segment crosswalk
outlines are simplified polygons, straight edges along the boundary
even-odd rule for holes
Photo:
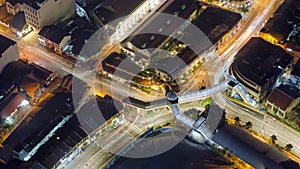
[[[203,75],[213,76],[216,75],[216,72],[200,71],[199,72],[198,74]]]
[[[125,129],[129,131],[127,132],[133,131],[137,134],[140,135],[144,133],[144,131],[133,123],[125,119],[124,119],[120,122],[121,126],[121,127],[125,128]]]

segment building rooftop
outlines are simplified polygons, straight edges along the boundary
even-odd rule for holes
[[[28,93],[26,94],[34,94],[40,86],[38,82],[35,80],[27,76],[25,76],[22,80],[19,86],[19,88],[24,90]]]
[[[8,63],[4,69],[3,70],[1,74],[2,77],[11,81],[17,84],[21,84],[20,83],[25,75],[30,73],[30,71],[31,69],[29,64],[25,63],[24,62],[19,60],[20,61],[16,61]]]
[[[141,4],[144,0],[106,0],[103,2],[94,9],[94,12],[95,14],[98,18],[104,25],[113,21],[121,17],[125,17],[128,15]]]
[[[33,68],[32,72],[42,79],[46,79],[53,74],[53,72],[41,66],[34,63],[32,63],[29,65]]]
[[[192,23],[196,26],[208,37],[210,41],[214,44],[217,42],[237,24],[242,18],[240,14],[229,11],[219,8],[207,7],[204,11],[203,13],[198,16],[196,20],[192,21]]]
[[[252,38],[237,54],[233,63],[240,75],[244,76],[247,79],[259,85],[263,86],[268,80],[275,79],[280,75],[285,68],[289,65],[293,58],[292,56],[286,53],[283,49],[278,46],[273,45],[267,42],[260,38]]]
[[[43,83],[47,80],[47,78],[53,74],[53,72],[42,67],[34,63],[30,64],[25,62],[21,60],[17,60],[19,61],[15,61],[8,64],[6,66],[1,74],[2,77],[19,85],[25,76],[26,76],[42,84]]]
[[[141,72],[142,69],[139,67],[134,63],[125,55],[114,52],[114,53],[111,54],[106,58],[102,61],[102,66],[105,71],[128,80],[132,80],[137,74]]]
[[[279,8],[277,9],[272,18],[269,19],[265,25],[261,30],[261,32],[270,34],[279,41],[279,42],[284,43],[291,40],[290,38],[296,38],[292,36],[290,37],[289,36],[294,29],[294,26],[298,24],[300,21],[300,1],[296,0],[285,0]],[[300,37],[296,37],[297,41],[299,41]],[[298,45],[300,44],[299,42]]]
[[[14,93],[8,97],[5,101],[0,104],[0,115],[2,120],[10,116],[10,114],[14,112],[17,108],[25,99],[22,95],[15,93]]]
[[[33,160],[34,160],[42,165],[43,167],[48,168],[52,168],[65,154],[66,153],[73,149],[73,147],[77,144],[84,138],[88,135],[87,134],[81,126],[76,116],[73,116],[66,124],[55,132],[54,136],[49,139],[48,142],[43,145],[37,153],[33,156]]]
[[[39,10],[40,8],[40,4],[42,4],[47,1],[49,0],[25,0],[24,3],[36,10]]]
[[[190,0],[174,0],[164,11],[163,9],[163,13],[166,13],[180,17],[184,19],[188,19],[193,12],[199,8],[195,2],[196,1]]]
[[[269,33],[270,34],[275,38],[281,41],[285,41],[286,40],[293,29],[292,25],[289,24],[289,22],[285,16],[281,15],[275,15],[275,17],[270,18],[263,28],[262,27],[261,32],[265,33]]]
[[[78,28],[73,31],[72,30],[70,46],[74,46],[72,48],[72,54],[79,55],[85,44],[87,40],[89,40],[96,31],[96,27],[95,29],[87,20],[78,17],[74,19],[74,27],[76,27]]]
[[[22,30],[26,24],[25,16],[24,12],[18,12],[14,17],[12,21],[9,23],[10,27],[17,28],[15,29]]]
[[[177,30],[180,25],[183,24],[184,20],[175,19],[176,17],[180,17],[184,19],[188,19],[192,13],[198,9],[197,5],[193,1],[187,0],[176,0],[173,2],[162,11],[162,13],[171,14],[169,15],[165,15],[156,17],[150,23],[146,23],[141,26],[138,30],[122,42],[123,43],[130,42],[136,47],[140,49],[147,49],[151,53],[161,45],[169,36],[171,34],[176,30]],[[137,31],[140,34],[135,35]]]
[[[18,3],[22,3],[26,0],[9,0],[5,1],[8,2],[12,5],[14,6],[15,5]]]
[[[300,77],[300,60],[299,58],[296,64],[295,64],[292,72],[291,73],[292,75]]]
[[[70,35],[68,31],[68,30],[62,28],[62,27],[54,25],[49,25],[51,26],[46,26],[42,28],[42,30],[37,34],[39,35],[46,38],[47,39],[57,44],[60,44],[64,37]]]
[[[149,102],[145,102],[132,97],[127,97],[123,99],[122,102],[126,104],[132,105],[143,109],[149,109],[153,108],[167,105],[167,100],[166,98],[153,101]]]
[[[286,110],[293,101],[299,97],[300,97],[300,91],[297,87],[289,85],[280,85],[280,86],[274,89],[267,98],[268,101],[274,104],[279,107],[283,110]]]
[[[0,60],[1,58],[3,53],[11,46],[15,45],[16,43],[16,42],[10,39],[9,39],[2,35],[0,35],[0,45],[1,43],[0,48]]]
[[[113,117],[123,110],[123,106],[122,103],[118,101],[107,95],[104,97],[94,96],[97,98],[93,99],[92,99],[83,106],[82,107],[76,114],[79,121],[83,129],[89,133],[93,132],[96,129],[105,124],[105,122]]]
[[[11,81],[4,79],[0,77],[0,103],[5,99],[6,95],[8,95],[15,87],[15,85]]]
[[[3,145],[8,147],[16,151],[16,152],[20,152],[22,149],[26,149],[26,151],[30,151],[34,147],[62,120],[62,118],[72,113],[73,113],[73,108],[71,104],[72,103],[71,94],[69,93],[58,93],[47,103],[42,108],[36,115],[32,117],[28,116],[11,134],[3,143]]]

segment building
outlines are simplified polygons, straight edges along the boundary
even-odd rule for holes
[[[208,38],[215,47],[217,49],[219,45],[223,43],[229,38],[236,32],[239,30],[241,23],[242,16],[240,14],[219,8],[209,7],[208,7],[191,23],[193,24],[199,28]]]
[[[14,93],[8,97],[5,101],[0,104],[0,112],[1,122],[2,124],[5,120],[8,124],[9,122],[9,117],[11,117],[16,118],[17,116],[16,111],[21,108],[28,105],[29,103],[26,99],[25,97],[20,94],[16,93]]]
[[[14,152],[15,156],[14,157],[23,161],[28,161],[47,140],[52,136],[55,131],[59,128],[70,118],[72,114],[74,109],[72,105],[71,94],[69,93],[57,93],[51,98],[49,102],[45,105],[37,112],[36,112],[34,116],[30,116],[26,117],[24,121],[14,130],[6,140],[2,143],[3,147],[10,149]]]
[[[25,76],[22,80],[19,86],[18,87],[20,92],[27,96],[29,98],[27,99],[34,98],[39,94],[40,94],[41,90],[42,90],[40,85],[39,82],[38,82],[30,77],[29,76]]]
[[[13,61],[17,61],[20,58],[17,44],[16,42],[5,37],[1,35],[0,36],[0,68],[0,72],[2,72],[5,66],[9,63]]]
[[[286,115],[288,113],[296,106],[300,103],[300,89],[297,88],[297,87],[290,85],[280,85],[279,87],[275,88],[276,89],[272,91],[267,98],[266,106],[269,111],[274,114],[281,118],[284,118]]]
[[[123,41],[122,45],[132,59],[138,62],[139,65],[144,67],[148,64],[153,53],[163,45],[163,43],[170,39],[169,35],[173,34],[175,32],[179,31],[181,27],[189,21],[191,21],[193,17],[195,17],[199,8],[195,2],[189,0],[185,0],[181,1],[176,0],[168,3],[161,7],[161,12],[170,15],[160,16],[153,16],[150,23],[146,22],[130,36]],[[176,16],[182,18],[182,20],[176,20]]]
[[[15,15],[19,12],[20,12],[24,11],[24,7],[23,2],[26,0],[7,0],[6,3],[7,12],[13,15]]]
[[[52,80],[53,80],[55,76],[53,72],[38,65],[33,63],[31,64],[28,63],[21,60],[20,60],[9,63],[6,67],[5,67],[1,75],[4,78],[16,84],[16,85],[20,85],[22,81],[25,77],[30,78],[39,83],[41,87],[47,87],[44,85],[49,85]]]
[[[130,82],[148,86],[151,84],[151,77],[145,77],[141,75],[143,69],[129,59],[125,54],[122,54],[114,52],[102,61],[103,74],[107,74],[110,77],[120,80],[120,82]]]
[[[65,96],[71,96],[68,94],[56,94],[36,116],[32,117],[31,121],[26,124],[20,124],[23,126],[16,129],[8,139],[10,142],[4,142],[4,145],[1,150],[5,156],[4,150],[9,153],[11,149],[10,147],[15,147],[12,152],[15,152],[25,146],[25,147],[18,156],[21,161],[15,159],[9,162],[6,167],[15,168],[20,168],[25,165],[29,168],[34,168],[34,167],[50,169],[59,166],[63,166],[71,162],[74,157],[84,150],[86,146],[91,142],[90,138],[96,133],[105,131],[117,124],[121,120],[123,119],[123,105],[109,96],[101,97],[96,96],[95,100],[91,100],[84,105],[75,115],[69,114],[75,109],[66,106],[71,104]],[[30,151],[34,147],[39,149],[30,154],[30,159],[26,158],[25,161],[21,158],[23,154],[27,155],[26,151]],[[46,113],[47,110],[53,113]],[[21,130],[26,133],[21,134]],[[100,111],[103,114],[99,114],[99,109]],[[43,138],[48,140],[40,140]],[[17,138],[19,140],[13,140]]]
[[[251,94],[255,100],[259,102],[267,96],[271,89],[280,78],[285,71],[290,67],[292,63],[293,57],[288,54],[281,48],[277,46],[271,44],[267,42],[260,38],[252,38],[237,54],[234,61],[231,66],[230,69],[231,74],[246,88],[247,92]]]
[[[290,75],[290,80],[292,84],[300,86],[300,60],[299,58],[297,62],[293,67],[293,69]]]
[[[0,78],[0,103],[1,105],[2,101],[6,99],[6,97],[13,93],[17,91],[16,88],[15,84],[12,82],[3,78]]]
[[[88,133],[82,127],[79,122],[77,117],[73,116],[67,123],[56,131],[53,137],[50,138],[39,150],[32,158],[32,162],[33,161],[37,163],[42,167],[40,168],[52,169],[57,163],[64,162],[69,162],[70,160],[75,154],[74,152],[78,153],[84,150],[84,145],[86,145],[86,142],[88,138]],[[71,158],[65,157],[71,153]]]
[[[12,32],[17,34],[18,37],[22,37],[29,33],[32,29],[26,24],[26,21],[24,12],[18,12],[14,17],[12,21],[9,24],[9,26]]]
[[[106,31],[107,35],[109,36],[112,43],[119,42],[123,41],[125,39],[132,33],[145,21],[152,16],[154,12],[159,11],[160,8],[166,4],[174,0],[106,0],[94,9],[94,19],[99,27],[103,27]]]
[[[71,39],[71,35],[70,35],[68,30],[64,29],[61,27],[54,25],[49,25],[51,26],[46,26],[42,28],[40,32],[38,33],[39,37],[38,39],[39,39],[40,44],[50,49],[59,54],[61,54],[63,53],[63,49],[70,43]]]
[[[57,53],[61,54],[65,54],[74,57],[74,59],[78,59],[79,56],[82,49],[87,42],[87,41],[96,31],[96,26],[84,18],[77,16],[75,16],[68,19],[63,22],[55,23],[51,25],[48,25],[42,28],[39,32],[39,37],[38,39],[40,44],[47,48],[52,50]],[[84,58],[88,59],[89,57]]]
[[[75,14],[75,0],[31,0],[29,1],[25,1],[24,4],[24,10],[26,21],[27,24],[32,27],[36,30],[40,30],[43,27],[47,25],[51,25],[53,23],[57,21],[64,20],[70,17],[74,14]]]
[[[81,108],[76,114],[77,117],[80,123],[82,128],[89,134],[96,132],[101,126],[106,125],[106,127],[113,127],[117,125],[120,121],[119,116],[124,114],[123,110],[124,112],[123,104],[110,96],[106,95],[102,97],[96,95],[95,98],[90,100],[84,105]]]
[[[17,92],[17,91],[23,95],[27,100],[34,101],[36,97],[40,95],[42,91],[46,89],[50,83],[55,77],[54,73],[38,65],[34,64],[35,63],[30,64],[21,60],[18,61],[15,61],[7,64],[0,76],[0,81],[3,85],[0,89],[2,98],[0,98],[0,103],[2,99],[3,100],[13,92]]]
[[[101,27],[108,24],[115,27],[118,23],[112,24],[111,22],[121,17],[125,17],[134,11],[144,0],[105,0],[105,1],[98,5],[93,11],[94,19],[99,27]]]
[[[300,51],[300,43],[299,41],[300,39],[298,31],[299,30],[300,14],[300,2],[297,0],[287,0],[283,2],[283,3],[276,11],[274,14],[267,22],[260,32],[260,37],[261,37],[265,40],[273,44],[278,45],[286,49],[291,52],[294,51]]]
[[[129,37],[122,42],[123,49],[127,52],[127,55],[141,67],[164,67],[166,72],[174,79],[180,78],[181,75],[191,69],[205,57],[205,53],[212,49],[214,44],[217,49],[218,45],[224,43],[225,40],[238,30],[241,22],[241,15],[218,8],[207,7],[198,4],[192,1],[187,0],[185,1],[174,1],[162,10],[163,13],[174,15],[174,17],[159,17],[155,18],[149,23],[145,22],[141,28],[136,30],[134,34],[137,34]],[[168,50],[168,45],[173,43],[177,43],[178,46],[184,46],[181,51],[177,53],[178,58],[174,59],[164,58],[159,62],[159,66],[155,63],[149,63],[150,60],[157,51]],[[163,65],[166,61],[177,62],[181,60],[182,63],[175,63],[176,67],[172,70],[168,70],[168,66]],[[194,29],[195,25],[201,32],[205,33],[202,35],[195,35]],[[184,19],[184,21],[174,20],[177,16]],[[179,39],[170,38],[173,37],[183,37]],[[180,43],[180,40],[189,45]],[[201,44],[199,43],[199,39],[203,40]],[[154,32],[152,33],[144,33],[146,32]]]

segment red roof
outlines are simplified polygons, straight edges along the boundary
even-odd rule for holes
[[[15,110],[22,102],[24,99],[24,97],[22,95],[15,93],[14,94],[9,97],[11,98],[8,98],[6,102],[0,105],[0,115],[2,119],[3,119],[10,116]]]
[[[281,85],[271,92],[267,99],[270,103],[272,103],[278,107],[283,110],[286,110],[295,99],[300,96],[299,94],[299,90],[294,87],[285,85]]]

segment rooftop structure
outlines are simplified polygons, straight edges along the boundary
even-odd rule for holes
[[[60,20],[64,20],[72,16],[75,12],[75,0],[30,0],[24,2],[24,10],[26,21],[27,24],[34,28],[38,30],[47,25],[49,25],[55,22]]]
[[[99,25],[103,26],[121,17],[125,17],[128,15],[141,4],[144,0],[105,0],[105,1],[98,5],[94,10],[94,16]]]
[[[71,28],[67,29],[63,29],[67,27],[61,27],[64,25],[50,25],[42,28],[38,35],[43,37],[59,45],[65,36],[69,35],[69,30],[70,32]]]
[[[0,77],[0,103],[7,98],[6,97],[6,96],[11,94],[16,88],[16,87],[13,82],[10,81],[6,79],[4,79]]]
[[[71,29],[71,27],[68,27],[68,29],[64,29],[63,25],[49,25],[51,26],[46,26],[42,28],[40,32],[38,33],[39,37],[40,44],[50,49],[51,49],[60,54],[62,54],[64,48],[69,44],[71,40],[71,36],[69,33],[69,32]]]
[[[23,3],[28,0],[7,0],[6,2],[6,6],[7,12],[13,15],[15,15],[19,12],[20,12],[24,10],[23,7]]]
[[[25,16],[24,12],[18,12],[14,17],[12,21],[9,24],[9,25],[11,29],[14,33],[17,33],[17,35],[22,37],[23,36],[27,34],[31,30],[26,23]]]
[[[74,147],[86,137],[87,137],[88,133],[82,128],[76,116],[73,116],[66,124],[55,132],[55,136],[50,138],[48,142],[43,145],[38,152],[34,155],[32,159],[37,162],[43,167],[47,168],[51,168],[64,157],[64,155],[73,150]]]
[[[148,80],[145,78],[139,75],[141,73],[142,69],[129,59],[126,55],[117,53],[114,52],[102,61],[102,66],[104,71],[110,74],[110,76],[119,77],[125,80],[138,81]]]
[[[43,28],[39,33],[39,40],[40,44],[52,50],[57,53],[61,54],[63,53],[68,54],[68,55],[77,57],[80,53],[87,41],[96,31],[96,29],[94,25],[90,23],[84,18],[78,17],[80,16],[75,16],[63,22],[57,23],[43,27]]]
[[[300,20],[299,18],[300,16],[300,2],[297,0],[287,0],[283,2],[283,3],[277,10],[273,16],[268,21],[265,25],[261,30],[260,32],[260,36],[271,43],[281,45],[286,47],[290,50],[295,50],[300,51],[299,35],[297,30],[299,30],[299,26],[298,24]]]
[[[11,114],[15,112],[15,111],[21,104],[25,99],[22,95],[15,93],[14,93],[8,97],[5,101],[0,104],[0,114],[1,120],[3,120],[10,116]]]
[[[102,98],[103,97],[96,96],[95,100],[93,99],[92,99],[83,106],[76,114],[81,126],[86,132],[91,133],[104,124],[113,117],[117,115],[119,113],[123,111],[123,105],[118,101],[107,95],[106,96]]]
[[[280,86],[274,89],[267,98],[267,106],[269,106],[272,112],[279,116],[280,117],[284,118],[286,113],[290,112],[292,108],[294,108],[298,103],[299,105],[300,95],[300,89],[297,88],[291,85],[280,85]]]
[[[179,26],[183,24],[184,20],[175,20],[176,17],[180,17],[180,18],[189,20],[190,16],[199,8],[193,1],[187,0],[182,1],[178,0],[174,1],[161,12],[164,13],[171,15],[171,16],[153,16],[153,20],[149,23],[145,23],[136,31],[129,37],[122,42],[126,48],[133,51],[140,50],[148,50],[148,56],[160,46],[169,36],[167,36],[171,34],[178,29]],[[133,45],[135,48],[130,47]],[[172,15],[175,17],[171,17]],[[131,45],[127,43],[133,44]]]
[[[24,3],[37,10],[41,8],[39,7],[48,0],[31,0],[29,1],[25,1]]]
[[[273,85],[277,80],[283,73],[286,68],[292,63],[293,57],[288,54],[281,48],[277,46],[271,44],[267,42],[260,38],[252,38],[237,54],[233,63],[232,64],[232,72],[235,78],[248,89],[248,92],[258,101],[265,97]]]
[[[0,35],[0,69],[0,73],[1,73],[6,65],[10,62],[18,60],[19,58],[18,46],[17,46],[16,42],[10,39],[9,39],[4,36]]]
[[[0,35],[0,44],[1,42],[0,51],[0,58],[1,58],[3,53],[9,48],[12,46],[13,46],[17,43],[14,41],[9,39],[4,36]]]
[[[32,79],[42,85],[47,84],[49,84],[52,79],[54,78],[54,74],[53,72],[42,67],[38,65],[33,63],[31,64],[25,62],[21,60],[20,60],[9,63],[6,67],[5,67],[1,75],[4,78],[15,83],[15,84],[20,85],[24,77],[27,77]]]
[[[300,59],[299,59],[296,64],[295,64],[291,73],[291,75],[292,75],[296,76],[300,78]]]
[[[12,150],[18,154],[18,158],[22,160],[27,161],[31,158],[32,155],[36,153],[39,147],[46,142],[45,138],[48,138],[53,129],[57,128],[60,123],[71,114],[73,113],[71,94],[65,93],[58,93],[33,117],[29,116],[20,124],[16,130],[14,130],[12,134],[3,142],[3,146],[4,146]]]
[[[216,44],[219,40],[222,40],[222,37],[225,35],[237,25],[242,18],[240,14],[219,8],[207,7],[200,16],[193,21],[192,20],[192,24],[196,25],[209,39],[212,43],[212,44]]]

